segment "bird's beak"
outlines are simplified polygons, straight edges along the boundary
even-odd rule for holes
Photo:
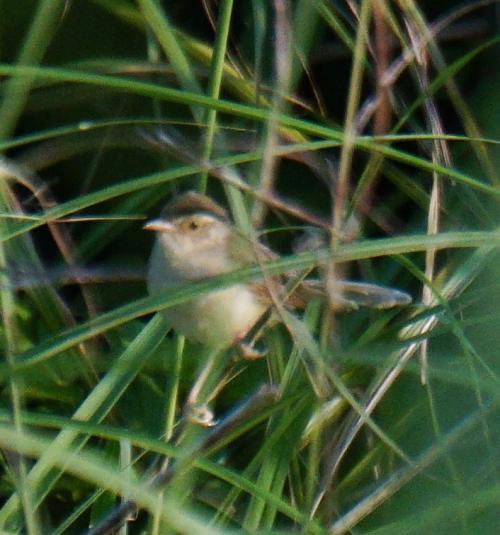
[[[168,221],[161,219],[155,219],[157,220],[152,220],[146,223],[143,227],[144,230],[162,232],[173,232],[175,229],[175,225]]]

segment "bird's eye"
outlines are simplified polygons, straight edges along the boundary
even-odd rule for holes
[[[189,223],[189,230],[194,231],[198,229],[199,227],[199,223],[197,221],[193,220],[192,219]]]

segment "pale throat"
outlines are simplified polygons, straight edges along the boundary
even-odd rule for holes
[[[229,257],[227,249],[223,244],[216,244],[212,247],[190,247],[188,251],[183,243],[171,244],[168,246],[159,247],[160,238],[155,247],[156,257],[161,256],[166,269],[181,280],[195,280],[219,275],[237,269],[238,265]],[[175,250],[169,253],[171,248]]]

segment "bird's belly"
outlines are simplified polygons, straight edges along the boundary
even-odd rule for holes
[[[168,323],[177,331],[198,342],[215,347],[227,347],[246,334],[267,309],[250,290],[242,284],[221,290],[210,292],[187,303],[175,306],[164,311]]]

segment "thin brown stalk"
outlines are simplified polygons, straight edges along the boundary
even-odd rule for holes
[[[291,31],[288,16],[288,0],[274,0],[274,7],[276,19],[275,28],[275,86],[268,123],[261,169],[260,173],[259,194],[264,199],[272,196],[273,186],[277,162],[276,149],[279,143],[279,124],[277,118],[284,110],[284,102],[282,96],[287,93],[290,81],[291,47],[290,48]],[[252,212],[252,221],[254,229],[261,226],[267,212],[267,203],[256,200]]]

